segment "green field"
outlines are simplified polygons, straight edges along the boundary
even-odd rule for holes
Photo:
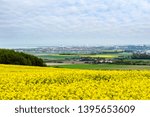
[[[131,53],[123,52],[121,53],[113,53],[99,54],[91,55],[93,54],[75,54],[69,55],[65,54],[67,55],[54,54],[40,55],[35,55],[38,57],[43,59],[44,60],[62,60],[62,61],[67,59],[71,59],[83,57],[88,57],[97,58],[95,57],[104,58],[115,58],[124,57],[131,56]]]
[[[47,55],[38,55],[38,57],[43,59],[46,60],[64,60],[68,59],[79,58],[79,56],[77,55],[64,55],[54,54],[51,54]]]
[[[150,66],[140,65],[123,65],[109,64],[73,64],[69,65],[65,65],[53,66],[50,67],[64,68],[75,69],[89,69],[93,70],[91,69],[104,70],[130,70],[134,69],[135,70],[139,70],[143,69],[148,70],[146,69],[150,70]]]

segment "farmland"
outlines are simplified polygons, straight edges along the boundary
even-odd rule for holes
[[[78,100],[90,100],[88,99],[95,100],[114,100],[112,99],[119,100],[141,100],[146,99],[146,100],[150,99],[150,74],[149,70],[92,70],[83,70],[75,69],[77,70],[69,69],[59,68],[38,67],[11,65],[2,65],[1,63],[0,68],[0,100],[16,100],[20,99],[25,100]]]
[[[87,57],[98,58],[96,57],[103,58],[112,58],[125,57],[133,55],[130,53],[123,52],[121,53],[110,53],[106,54],[108,53],[104,54],[63,54],[65,55],[61,54],[46,54],[40,55],[36,54],[38,55],[34,54],[37,56],[45,60],[62,60],[63,61],[67,59],[67,60],[70,59],[78,59],[82,57]]]
[[[55,54],[43,55],[37,56],[41,58],[46,62],[48,66],[56,68],[64,68],[79,69],[83,69],[108,70],[131,70],[136,69],[134,70],[150,69],[150,60],[148,59],[130,59],[132,55],[132,53],[122,52],[120,53],[113,53],[97,54],[91,55],[93,54]],[[110,62],[110,63],[107,62],[111,61]]]
[[[63,61],[67,59],[79,58],[79,56],[77,55],[66,55],[52,54],[47,54],[45,55],[37,55],[38,57],[44,59],[46,61],[55,60],[58,61],[56,60],[60,61],[59,60]]]
[[[3,100],[134,100],[149,100],[150,98],[150,63],[149,54],[145,54],[139,53],[135,54],[130,52],[109,50],[98,53],[62,53],[49,54],[47,53],[37,53],[33,55],[43,59],[44,62],[47,63],[47,67],[43,65],[43,67],[39,67],[28,65],[30,66],[12,65],[8,65],[0,64],[0,99]],[[9,60],[10,57],[5,57]],[[0,59],[3,60],[8,60],[6,59]],[[134,55],[134,58],[131,57]],[[11,60],[14,61],[14,59]]]
[[[140,65],[123,65],[109,64],[68,64],[66,65],[57,65],[55,66],[51,65],[51,67],[58,68],[62,68],[77,69],[83,69],[98,70],[150,70],[150,66]]]

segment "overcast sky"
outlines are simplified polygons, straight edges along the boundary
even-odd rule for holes
[[[39,45],[90,45],[106,45],[143,44],[150,44],[150,0],[0,0],[0,47],[18,46]]]

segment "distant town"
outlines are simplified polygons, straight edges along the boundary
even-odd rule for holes
[[[91,47],[93,46],[90,47],[86,46],[73,46],[67,47],[63,46],[65,47],[55,46],[47,46],[32,48],[21,48],[15,49],[15,51],[27,53],[34,54],[63,54],[67,53],[74,54],[98,54],[103,53],[106,49],[106,51],[111,50],[118,51],[118,50],[126,52],[133,52],[146,53],[150,53],[150,45],[128,45],[126,46],[99,46],[93,47],[95,46]]]

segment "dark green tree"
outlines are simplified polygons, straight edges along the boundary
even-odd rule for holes
[[[14,50],[4,49],[0,49],[0,64],[10,64],[23,65],[27,65],[32,66],[30,65],[35,66],[45,66],[45,65],[42,59],[39,58],[35,56],[27,54],[20,52],[15,52]]]

